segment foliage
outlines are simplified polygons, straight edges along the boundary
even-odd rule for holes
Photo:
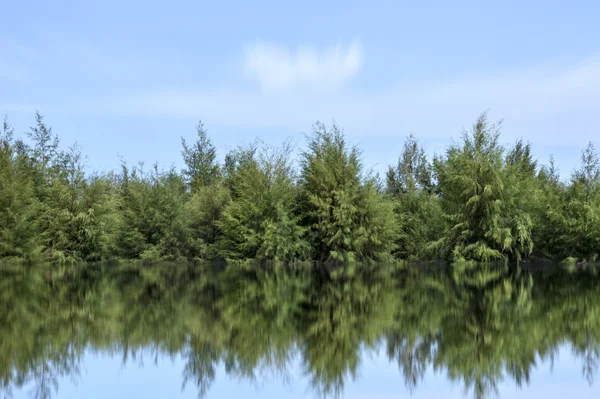
[[[377,189],[374,179],[362,177],[362,166],[358,149],[347,145],[341,130],[334,124],[330,130],[323,123],[315,123],[313,134],[308,140],[308,150],[303,153],[301,169],[300,208],[302,223],[308,230],[308,239],[311,245],[314,259],[325,262],[346,262],[389,259],[390,253],[393,248],[393,213],[391,204],[383,198]]]
[[[159,170],[155,164],[151,172],[146,172],[141,164],[130,171],[127,166],[123,164],[121,173],[118,177],[119,191],[117,208],[119,217],[112,246],[116,257],[127,259],[142,259],[147,261],[165,259],[176,260],[184,257],[187,235],[187,227],[181,215],[185,203],[186,195],[185,183],[181,177],[172,169],[165,172]]]
[[[228,164],[227,179],[233,200],[225,207],[221,219],[216,223],[222,231],[221,247],[226,259],[246,259],[288,261],[305,258],[308,251],[308,245],[303,237],[304,229],[298,225],[298,218],[294,213],[296,196],[295,179],[289,159],[292,148],[286,144],[280,149],[250,147],[237,149],[234,153],[228,154]]]
[[[383,264],[373,265],[355,264],[339,266],[299,265],[292,267],[279,264],[262,267],[233,263],[222,269],[208,264],[186,265],[169,263],[108,265],[100,264],[54,266],[40,263],[27,268],[0,264],[0,362],[0,396],[31,389],[36,397],[59,397],[63,383],[86,378],[84,371],[97,356],[119,358],[120,367],[137,366],[148,357],[160,367],[173,368],[169,359],[180,358],[184,364],[182,380],[196,386],[200,398],[209,393],[221,367],[228,378],[259,383],[300,378],[309,382],[309,389],[328,397],[344,396],[346,383],[359,377],[374,356],[390,364],[411,391],[418,390],[431,369],[478,398],[492,397],[500,383],[523,388],[529,384],[533,371],[553,363],[559,351],[570,353],[590,385],[597,374],[600,357],[600,287],[597,267],[575,268],[547,267],[541,270],[512,267],[502,264],[457,264],[449,268],[413,266],[400,269]],[[296,360],[303,366],[296,374]],[[552,372],[560,378],[560,369]]]
[[[489,123],[485,112],[476,120],[470,132],[464,131],[460,141],[449,146],[444,154],[430,159],[414,133],[407,137],[396,165],[390,166],[384,180],[364,171],[360,149],[348,144],[342,130],[335,123],[330,128],[317,121],[296,166],[289,141],[277,149],[258,141],[230,150],[219,163],[216,149],[201,121],[196,127],[196,139],[191,144],[181,137],[183,170],[154,167],[146,172],[143,162],[132,168],[123,160],[120,172],[92,173],[77,143],[63,151],[58,137],[39,112],[35,113],[35,124],[19,139],[6,117],[0,132],[0,258],[14,261],[89,262],[115,259],[154,262],[162,260],[199,261],[205,260],[266,261],[289,263],[304,261],[332,264],[397,260],[427,260],[486,261],[542,258],[560,261],[572,257],[577,264],[597,260],[600,249],[600,161],[592,142],[582,153],[581,165],[567,181],[562,181],[552,158],[547,166],[538,164],[530,144],[518,139],[510,148],[500,144],[500,124]]]
[[[5,118],[0,138],[0,258],[21,259],[34,259],[40,256],[42,246],[36,234],[37,230],[37,217],[39,205],[39,201],[37,196],[31,159],[25,151],[24,144],[19,141],[15,142],[13,138],[14,130]]]
[[[565,210],[565,204],[566,186],[560,179],[558,171],[553,157],[551,157],[548,165],[543,165],[540,169],[537,176],[537,184],[539,188],[539,196],[534,200],[537,204],[534,224],[533,235],[535,244],[534,249],[534,253],[537,257],[558,260],[563,259],[570,254],[569,242],[565,240],[567,237],[564,230],[566,225]]]
[[[396,235],[397,233],[395,255],[402,259],[412,259],[424,257],[428,255],[425,251],[428,244],[439,238],[440,231],[443,224],[440,202],[435,192],[435,187],[432,174],[432,166],[425,154],[425,149],[419,143],[415,136],[411,134],[406,141],[401,155],[396,166],[388,169],[387,178],[386,195],[391,198],[394,204]]]
[[[595,260],[600,253],[600,160],[592,142],[582,151],[581,160],[581,167],[574,172],[571,178],[571,183],[566,191],[565,200],[566,207],[565,212],[566,225],[563,231],[570,236],[565,238],[569,244],[571,255],[581,259]]]
[[[212,143],[202,123],[200,121],[197,126],[197,139],[190,147],[187,143],[184,138],[181,138],[182,148],[183,146],[182,155],[186,168],[183,172],[187,182],[193,193],[203,187],[212,185],[219,177],[219,166],[216,161],[216,149]]]
[[[490,124],[485,113],[476,120],[470,133],[464,131],[461,143],[451,145],[447,150],[445,158],[440,157],[435,160],[435,169],[441,194],[441,205],[449,225],[442,238],[433,243],[431,247],[446,258],[479,260],[484,261],[511,258],[519,260],[529,255],[533,248],[531,233],[532,225],[531,215],[518,205],[519,197],[521,193],[509,184],[510,171],[506,166],[504,160],[504,149],[499,143],[499,124]]]
[[[221,258],[221,252],[216,244],[223,234],[219,225],[224,210],[231,200],[231,196],[229,190],[221,183],[200,187],[185,204],[181,216],[185,221],[189,232],[188,249],[188,256],[192,259],[203,259],[214,260]]]

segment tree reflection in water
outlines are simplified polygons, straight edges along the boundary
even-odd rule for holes
[[[560,346],[568,343],[582,364],[582,375],[592,385],[600,359],[600,290],[596,267],[572,271],[558,267],[540,270],[504,265],[455,264],[450,266],[424,266],[352,265],[339,267],[251,265],[171,265],[140,266],[124,265],[49,266],[0,266],[0,395],[31,385],[36,398],[48,398],[59,391],[58,381],[65,376],[76,379],[88,350],[122,358],[124,365],[149,352],[156,363],[161,356],[184,357],[183,384],[195,384],[201,397],[209,393],[219,365],[223,365],[228,375],[257,382],[270,377],[291,382],[294,359],[300,357],[304,372],[316,392],[329,398],[343,393],[345,381],[357,378],[364,355],[384,348],[389,361],[397,364],[408,390],[416,390],[430,367],[479,398],[495,394],[501,381],[511,381],[518,386],[529,384],[531,373],[540,362],[552,361]]]

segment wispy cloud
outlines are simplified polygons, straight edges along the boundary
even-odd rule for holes
[[[73,63],[68,76],[79,74],[89,80],[93,77],[111,87],[112,93],[104,96],[92,95],[86,98],[77,91],[64,91],[59,98],[38,96],[36,103],[52,103],[53,107],[75,112],[91,112],[106,115],[116,115],[185,118],[201,118],[209,125],[236,128],[281,128],[287,131],[307,131],[315,120],[329,122],[335,119],[350,136],[404,136],[410,131],[430,140],[447,141],[449,137],[458,137],[461,127],[467,127],[482,110],[489,109],[491,119],[504,118],[504,140],[511,141],[518,137],[551,145],[577,145],[598,136],[596,114],[600,106],[600,57],[590,58],[579,63],[562,67],[543,65],[491,75],[473,76],[443,82],[411,81],[410,76],[403,76],[401,82],[382,89],[359,89],[347,83],[361,71],[365,55],[362,43],[356,40],[328,47],[285,47],[258,41],[244,49],[238,71],[240,75],[246,74],[257,82],[256,88],[227,87],[214,88],[165,85],[165,80],[153,78],[173,73],[178,67],[145,62],[149,56],[139,57],[95,47],[82,39],[69,42],[48,39],[55,44],[50,47],[60,62],[54,69]],[[0,48],[10,49],[11,61],[33,65],[43,64],[50,50],[38,53],[0,40]],[[16,71],[0,63],[0,73],[11,77]],[[143,90],[132,89],[148,82],[156,82],[156,86]],[[131,81],[133,76],[137,77],[136,85],[120,83]],[[19,104],[19,97],[5,101]],[[145,69],[140,69],[140,63],[151,65]]]
[[[346,46],[339,44],[320,50],[311,46],[301,46],[293,50],[272,43],[262,42],[256,42],[246,47],[244,57],[244,67],[247,74],[258,81],[262,90],[269,92],[303,88],[316,89],[322,90],[341,87],[346,81],[358,73],[363,63],[363,46],[359,40],[355,39]]]
[[[447,140],[450,136],[457,137],[462,127],[467,127],[482,110],[489,109],[491,118],[505,118],[505,137],[508,141],[518,137],[533,140],[541,140],[550,145],[574,144],[592,139],[598,134],[595,112],[600,106],[600,58],[593,58],[579,64],[561,69],[540,67],[524,71],[515,71],[502,75],[459,80],[452,82],[432,84],[404,84],[377,91],[360,91],[348,89],[317,93],[279,90],[266,92],[223,88],[214,90],[193,89],[151,90],[135,93],[126,93],[105,98],[92,98],[79,104],[104,112],[188,118],[201,118],[211,124],[242,128],[279,127],[305,132],[315,120],[330,121],[334,119],[342,125],[348,134],[365,136],[374,135],[405,135],[409,130],[429,138]],[[284,87],[276,85],[283,77],[270,81],[265,77],[268,87]]]

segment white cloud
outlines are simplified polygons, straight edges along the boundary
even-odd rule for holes
[[[596,112],[600,107],[600,59],[590,59],[578,65],[562,69],[541,68],[482,78],[465,79],[452,82],[434,84],[423,82],[410,83],[375,91],[342,90],[316,93],[307,91],[269,92],[229,89],[183,89],[149,91],[101,99],[95,98],[89,100],[90,107],[104,112],[190,118],[201,118],[211,124],[239,128],[277,127],[295,131],[308,131],[315,120],[329,122],[335,119],[350,136],[393,135],[404,136],[410,131],[429,139],[446,141],[451,137],[457,138],[462,127],[468,127],[482,110],[490,109],[490,119],[504,118],[503,140],[511,141],[518,137],[548,145],[579,145],[597,137]]]
[[[8,81],[20,79],[29,85],[37,83],[34,72],[46,74],[43,81],[53,81],[55,74],[84,77],[86,82],[95,81],[89,91],[103,85],[114,91],[107,96],[82,98],[72,91],[50,92],[46,96],[22,89],[15,93],[26,95],[32,107],[47,111],[50,104],[56,109],[122,115],[203,119],[210,125],[237,128],[280,128],[287,131],[308,131],[315,120],[329,122],[334,119],[352,136],[404,136],[411,131],[431,141],[447,142],[449,137],[458,137],[461,127],[468,127],[482,110],[491,109],[491,119],[504,118],[503,140],[511,141],[518,137],[550,145],[571,145],[579,147],[589,140],[599,140],[596,114],[600,106],[600,57],[591,58],[570,66],[534,65],[527,69],[444,81],[433,82],[403,74],[400,82],[381,89],[359,89],[346,84],[361,71],[364,59],[363,45],[358,39],[328,47],[305,46],[292,49],[257,41],[245,49],[239,68],[259,83],[257,88],[244,89],[232,86],[212,88],[174,86],[165,84],[182,67],[180,62],[152,62],[156,55],[130,54],[95,46],[85,39],[70,39],[56,35],[44,35],[48,45],[38,52],[0,37],[0,50],[9,56],[0,61],[0,77]],[[15,108],[24,100],[19,95],[2,99],[13,104],[8,110]],[[132,91],[130,87],[138,87],[152,81],[156,85],[146,90]]]
[[[213,87],[170,87],[156,79],[155,87],[138,91],[113,86],[113,92],[104,96],[91,95],[86,98],[67,92],[58,97],[41,97],[32,104],[46,113],[48,108],[39,104],[40,100],[67,114],[84,113],[106,116],[165,118],[192,120],[201,119],[215,131],[224,128],[236,129],[236,134],[259,128],[280,129],[283,135],[309,131],[316,120],[328,123],[335,119],[351,139],[369,146],[377,141],[387,146],[370,155],[369,165],[386,165],[395,161],[397,149],[390,148],[403,140],[409,132],[414,132],[431,151],[442,152],[451,138],[458,138],[462,128],[470,126],[481,111],[490,109],[490,119],[504,118],[502,141],[509,144],[520,137],[533,143],[535,152],[544,163],[550,153],[564,153],[563,159],[557,158],[562,171],[568,173],[579,160],[579,151],[591,140],[600,145],[596,114],[600,106],[600,58],[590,58],[579,63],[565,66],[539,65],[524,69],[443,81],[416,80],[405,74],[398,83],[375,89],[361,89],[344,84],[359,71],[362,60],[362,49],[358,41],[344,48],[338,46],[320,54],[315,51],[299,50],[294,54],[284,49],[262,45],[249,48],[243,66],[258,81],[259,87],[245,89],[233,86]],[[0,106],[2,113],[17,108],[18,99],[13,99],[13,105]],[[121,62],[112,69],[118,75],[126,62]],[[399,137],[375,139],[370,144],[368,136],[382,136]],[[141,80],[149,82],[148,75]]]
[[[341,87],[345,82],[357,74],[362,66],[363,58],[363,49],[362,44],[359,40],[355,39],[346,47],[339,44],[329,47],[320,53],[316,48],[308,46],[301,46],[294,51],[271,43],[257,42],[247,47],[244,56],[244,65],[246,73],[258,81],[262,90],[271,92],[275,91],[280,92],[285,90],[305,88],[322,90]]]

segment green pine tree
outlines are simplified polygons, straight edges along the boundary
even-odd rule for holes
[[[476,121],[470,133],[464,131],[461,143],[450,145],[445,158],[438,158],[434,161],[435,169],[441,194],[441,203],[449,225],[442,238],[434,242],[430,248],[446,258],[486,261],[511,258],[520,259],[529,255],[534,247],[531,237],[532,221],[530,215],[516,205],[520,192],[508,186],[509,176],[504,160],[504,148],[499,144],[500,124],[490,124],[487,119],[487,114],[483,113]]]
[[[219,166],[216,160],[216,149],[208,136],[207,132],[204,127],[201,121],[197,126],[197,139],[192,145],[188,145],[184,138],[180,138],[183,147],[182,154],[186,167],[183,172],[187,183],[194,193],[202,187],[209,186],[216,182],[219,176]]]
[[[570,256],[582,259],[592,260],[597,259],[600,252],[600,159],[592,142],[582,151],[581,160],[581,167],[574,172],[571,177],[571,183],[566,192],[566,200],[565,217],[566,225],[563,230],[564,238],[570,245]]]
[[[308,251],[308,246],[303,237],[304,229],[299,226],[297,217],[294,213],[296,196],[295,179],[290,159],[291,147],[286,143],[281,149],[275,149],[266,147],[258,148],[254,145],[236,150],[227,156],[227,179],[233,200],[225,207],[221,218],[217,223],[223,233],[220,246],[226,259],[255,259],[261,261],[291,261],[304,258]]]
[[[5,117],[0,135],[0,258],[34,260],[40,257],[42,248],[38,235],[38,226],[37,219],[39,208],[39,202],[36,194],[34,166],[27,152],[27,148],[21,140],[14,141],[14,130]]]
[[[426,257],[427,244],[438,238],[443,223],[440,202],[435,192],[432,176],[432,166],[426,157],[424,148],[419,144],[415,136],[411,134],[406,141],[401,155],[396,166],[388,168],[386,194],[394,201],[395,223],[397,234],[395,256],[404,259],[413,259]]]
[[[301,173],[301,186],[300,209],[303,218],[302,223],[308,230],[307,236],[313,252],[313,259],[323,262],[347,262],[377,260],[388,260],[394,245],[393,211],[391,203],[383,198],[374,179],[370,179],[362,177],[362,166],[358,149],[347,145],[342,132],[335,124],[329,130],[321,123],[315,123],[313,134],[308,141],[308,150],[303,153]]]

